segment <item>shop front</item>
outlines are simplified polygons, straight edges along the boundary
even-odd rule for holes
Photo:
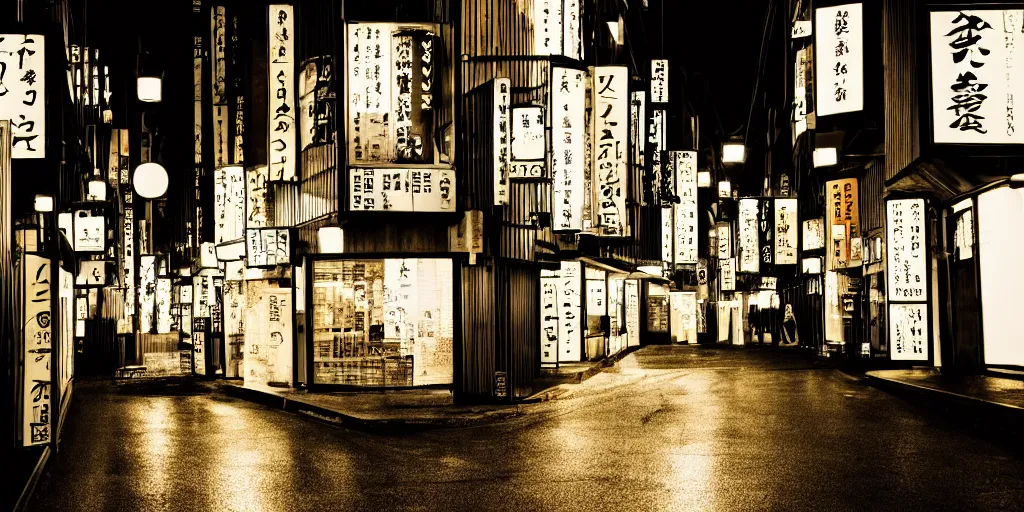
[[[457,289],[451,258],[421,257],[391,258],[362,257],[341,258],[317,255],[305,260],[305,302],[308,306],[305,360],[310,387],[396,388],[452,385],[454,380],[454,301],[453,290]]]
[[[952,364],[961,373],[972,373],[994,369],[1024,370],[1024,343],[1017,320],[1024,314],[1024,302],[1017,299],[1024,286],[1024,272],[1019,261],[1024,242],[1018,234],[1024,222],[1024,190],[1003,183],[975,192],[966,198],[958,200],[946,211],[946,250],[948,254],[952,350],[951,354]]]

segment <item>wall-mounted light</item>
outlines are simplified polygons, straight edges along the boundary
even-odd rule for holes
[[[40,195],[36,195],[34,201],[34,208],[36,212],[52,212],[54,208],[53,196]]]
[[[168,186],[168,175],[164,167],[157,163],[153,162],[148,162],[142,164],[136,168],[133,177],[133,185],[136,192],[142,197],[148,199],[152,199],[161,197],[166,193]]]
[[[711,186],[711,175],[709,171],[699,171],[697,177],[697,186],[700,188],[707,188]]]
[[[87,201],[106,201],[107,185],[102,179],[97,177],[87,182]]]
[[[157,76],[140,76],[137,80],[137,92],[139,100],[145,102],[162,102],[162,79]]]
[[[323,226],[318,231],[318,237],[320,248],[320,252],[326,254],[335,254],[344,252],[344,236],[342,228],[335,226]]]
[[[838,161],[838,155],[837,148],[833,147],[823,147],[821,148],[816,148],[813,152],[813,163],[814,167],[824,167],[836,165]]]
[[[722,163],[743,163],[745,156],[745,148],[743,143],[735,142],[733,143],[727,143],[723,144],[722,159]]]

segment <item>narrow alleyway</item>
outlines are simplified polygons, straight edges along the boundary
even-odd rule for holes
[[[983,438],[835,370],[816,368],[805,360],[767,351],[650,347],[626,358],[615,368],[588,381],[571,397],[526,407],[523,417],[490,426],[395,436],[374,435],[335,428],[308,419],[223,396],[202,386],[119,386],[98,382],[81,386],[60,454],[37,488],[32,506],[36,510],[888,510],[1011,510],[1024,508],[1024,460],[1005,445]]]

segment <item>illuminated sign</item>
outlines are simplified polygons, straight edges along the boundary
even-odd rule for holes
[[[815,23],[814,32],[816,53],[815,57],[816,71],[816,112],[819,117],[835,114],[859,111],[863,109],[864,93],[864,64],[862,3],[852,3],[842,5],[818,8],[815,11]]]
[[[1024,79],[1024,9],[981,9],[958,11],[936,11],[930,13],[931,31],[931,104],[934,143],[1006,144],[1024,144],[1024,129],[1019,129],[1015,119],[1014,96],[1020,101]]]
[[[11,159],[40,159],[46,157],[46,109],[45,36],[37,34],[0,34],[0,69],[6,72],[0,75],[0,113],[11,121]]]
[[[287,181],[294,180],[296,176],[296,120],[294,42],[295,38],[293,10],[292,5],[269,5],[269,45],[268,86],[269,95],[268,108],[268,145],[269,173],[271,181]]]
[[[578,231],[582,229],[582,216],[584,204],[584,169],[585,121],[585,91],[586,73],[580,70],[558,67],[552,67],[551,110],[552,119],[551,164],[553,184],[553,229],[557,231]]]
[[[626,197],[628,192],[627,183],[628,107],[628,69],[622,66],[599,66],[595,68],[593,87],[593,135],[594,181],[596,185],[595,210],[601,233],[606,236],[627,236]]]
[[[442,212],[454,212],[456,207],[455,203],[456,183],[454,171],[447,169],[370,169],[354,168],[350,170],[349,194],[351,211]]]

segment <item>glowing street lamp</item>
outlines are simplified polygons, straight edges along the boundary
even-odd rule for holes
[[[157,76],[141,76],[137,78],[137,93],[139,101],[148,102],[162,102],[162,79]]]
[[[52,196],[42,195],[36,195],[34,201],[34,208],[36,212],[44,213],[47,212],[52,212],[54,208],[54,202]]]
[[[745,156],[745,151],[744,144],[740,142],[735,142],[731,143],[727,143],[723,144],[722,159],[722,163],[743,163]]]
[[[814,149],[812,156],[814,167],[826,167],[836,165],[838,161],[838,157],[837,148],[833,147],[823,147]]]

